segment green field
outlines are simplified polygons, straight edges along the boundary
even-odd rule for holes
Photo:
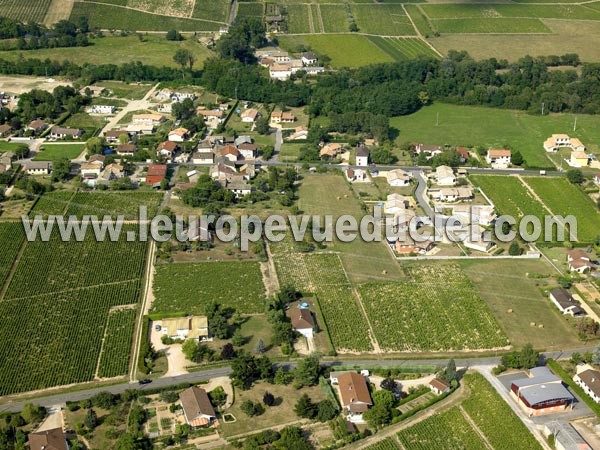
[[[264,6],[262,2],[257,2],[255,3],[238,3],[237,17],[262,17],[264,10]]]
[[[8,151],[14,151],[19,148],[28,145],[25,143],[10,142],[4,141],[0,141],[0,153],[2,153]]]
[[[344,6],[345,5],[319,5],[321,16],[323,20],[324,32],[328,33],[345,32],[349,32],[349,27],[348,14]]]
[[[563,216],[572,215],[577,218],[577,239],[582,242],[593,242],[600,234],[600,214],[597,207],[589,196],[563,178],[526,177],[525,182],[532,187],[545,205],[551,210],[553,214]]]
[[[114,309],[109,312],[103,345],[98,368],[98,377],[103,378],[107,378],[126,375],[129,367],[130,353],[137,311],[133,308],[126,308],[124,309]]]
[[[78,157],[81,154],[85,147],[85,143],[52,144],[48,143],[44,143],[41,147],[43,151],[38,154],[32,159],[36,161],[56,161],[63,158],[73,159]]]
[[[114,97],[123,98],[133,100],[142,99],[152,87],[150,84],[126,83],[118,81],[111,81],[103,80],[97,83],[97,84],[111,91]]]
[[[393,439],[394,438],[387,438],[383,440],[378,442],[377,443],[364,448],[364,450],[398,450],[399,448],[398,446]]]
[[[371,34],[394,36],[409,36],[417,34],[401,5],[380,4],[378,5],[354,4],[351,8],[356,22],[361,32]]]
[[[92,3],[75,2],[71,15],[72,20],[82,15],[88,17],[89,23],[91,27],[106,29],[128,30],[143,31],[167,31],[170,29],[176,29],[180,31],[216,31],[224,24],[216,22],[211,22],[203,20],[175,17],[168,17],[125,8],[114,5],[108,5]]]
[[[438,103],[424,108],[413,115],[390,118],[390,126],[400,131],[396,143],[417,142],[434,145],[475,146],[498,148],[508,145],[511,149],[520,151],[529,166],[533,167],[554,168],[543,147],[544,140],[555,133],[570,133],[582,140],[592,152],[597,151],[600,140],[600,117],[591,115],[577,115],[577,133],[572,133],[574,114],[554,114],[542,116],[529,115],[522,111],[451,105]]]
[[[33,2],[29,0],[4,0],[0,3],[1,15],[12,19],[27,22],[35,22],[42,23],[52,0],[37,0]]]
[[[288,33],[310,33],[309,16],[309,5],[299,4],[294,5],[287,5],[286,8],[287,13]]]
[[[227,22],[229,17],[229,10],[231,3],[229,0],[195,0],[193,13],[192,17],[197,18],[212,20],[214,21]]]
[[[88,192],[82,191],[76,193],[72,199],[66,213],[68,215],[75,215],[78,217],[85,215],[96,215],[98,216],[111,215],[115,216],[122,215],[127,219],[138,219],[138,208],[144,205],[147,209],[147,217],[152,218],[157,214],[162,196],[160,193],[143,191],[131,192]]]
[[[405,5],[405,9],[414,23],[417,29],[423,36],[428,37],[434,33],[435,31],[432,26],[427,17],[420,7],[417,5],[412,5],[408,4],[410,5]]]
[[[281,46],[291,51],[293,51],[301,46],[309,47],[321,54],[327,55],[331,60],[330,65],[335,68],[346,67],[356,67],[385,62],[394,62],[393,58],[377,46],[365,36],[356,35],[334,34],[326,35],[281,36],[278,38]]]
[[[432,50],[423,40],[416,38],[385,38],[372,36],[368,36],[370,40],[383,50],[389,54],[397,61],[403,61],[423,56],[429,56],[435,58],[439,58],[439,55]]]
[[[22,224],[19,222],[10,223],[0,223],[0,242],[2,245],[2,252],[0,252],[0,291],[1,291],[12,266],[17,256],[25,237]]]
[[[441,33],[527,33],[551,33],[550,29],[539,19],[523,18],[461,18],[459,19],[438,19],[432,20],[432,24],[437,31]]]
[[[374,282],[363,284],[358,289],[380,346],[387,351],[409,351],[413,352],[470,350],[503,347],[508,345],[508,340],[487,306],[470,281],[457,265],[438,265],[431,267],[421,265],[408,268],[410,280],[405,282]]]
[[[260,269],[259,262],[205,262],[201,263],[186,263],[166,264],[157,266],[154,287],[155,300],[150,313],[166,314],[171,313],[204,314],[206,306],[213,301],[227,308],[232,308],[240,313],[247,314],[260,313],[264,311],[265,290]]]
[[[41,215],[46,218],[49,215],[61,215],[65,213],[70,202],[75,193],[70,191],[54,191],[45,193],[37,199],[29,215],[32,218],[37,215]]]
[[[148,65],[176,67],[177,65],[172,58],[177,49],[182,47],[191,51],[196,59],[195,67],[201,67],[204,60],[211,56],[212,52],[189,36],[182,42],[167,41],[163,35],[150,35],[143,35],[143,42],[136,36],[110,36],[91,39],[93,45],[85,47],[75,47],[29,50],[18,50],[1,52],[2,58],[15,61],[21,57],[43,59],[48,58],[59,61],[69,60],[81,64],[85,63],[96,64],[109,54],[111,64],[123,64],[138,61]]]
[[[453,450],[459,448],[466,450],[488,448],[479,432],[480,432],[494,449],[541,449],[540,445],[522,422],[488,382],[479,373],[467,373],[460,382],[468,387],[469,397],[461,402],[460,406],[456,406],[442,413],[436,414],[399,432],[397,436],[404,449],[409,450],[421,450],[433,448],[443,450]],[[469,418],[473,421],[478,430],[470,423]]]

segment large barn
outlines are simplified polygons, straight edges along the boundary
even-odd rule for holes
[[[550,371],[547,367],[538,367],[529,370],[529,377],[513,381],[511,385],[511,390],[520,406],[531,416],[563,411],[573,404],[574,399],[573,395],[568,391],[562,383],[561,379]]]

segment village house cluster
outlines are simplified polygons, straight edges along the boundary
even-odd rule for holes
[[[321,66],[317,66],[318,60],[317,56],[311,52],[305,52],[301,54],[299,58],[294,58],[287,52],[276,49],[271,50],[257,50],[256,53],[260,65],[268,69],[270,78],[277,80],[287,80],[293,75],[301,71],[309,75],[315,75],[324,72],[325,68]]]

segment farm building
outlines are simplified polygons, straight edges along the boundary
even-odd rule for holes
[[[350,371],[337,375],[337,381],[341,405],[346,412],[350,421],[356,423],[363,422],[363,415],[373,403],[368,388],[366,379],[363,375]]]
[[[163,319],[161,325],[161,332],[165,335],[172,339],[185,339],[204,340],[209,337],[208,324],[208,320],[206,316],[187,316],[189,317],[171,318]]]
[[[192,386],[179,394],[179,397],[184,415],[187,424],[194,428],[208,426],[216,419],[216,414],[209,397],[205,390],[196,386]]]
[[[588,395],[597,403],[600,403],[600,371],[589,368],[591,369],[584,370],[576,374],[573,379],[584,391]]]
[[[587,314],[581,307],[579,302],[573,298],[573,297],[568,291],[563,288],[556,288],[550,292],[549,296],[550,300],[554,303],[563,314],[568,314],[572,316],[582,316]]]
[[[433,393],[434,392],[436,395],[440,395],[448,392],[452,389],[451,388],[450,384],[446,382],[446,381],[436,377],[430,381],[429,386],[429,387]]]
[[[305,308],[293,308],[289,313],[290,318],[293,330],[294,330],[306,337],[309,338],[313,336],[313,329],[314,327],[312,315],[309,309]]]
[[[69,448],[65,434],[61,428],[56,428],[52,429],[30,433],[28,436],[29,448],[31,450],[68,450]]]
[[[366,146],[361,144],[357,147],[356,156],[356,165],[359,166],[364,167],[368,166],[369,156],[369,150]]]
[[[40,161],[30,161],[25,164],[25,169],[27,174],[32,175],[49,175],[52,171],[52,162]]]
[[[559,421],[553,421],[548,423],[544,427],[544,433],[546,437],[554,436],[554,447],[558,450],[592,450],[592,448],[570,423]]]
[[[531,416],[563,411],[573,404],[574,398],[572,394],[564,387],[560,378],[554,374],[546,367],[537,367],[530,370],[528,378],[518,379],[512,382],[511,387],[511,392],[518,404]]]

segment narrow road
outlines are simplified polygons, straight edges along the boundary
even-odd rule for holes
[[[152,87],[141,100],[130,100],[127,105],[123,108],[107,123],[99,134],[99,136],[103,136],[106,132],[116,127],[121,119],[131,112],[149,109],[153,104],[148,100],[153,96],[159,85],[158,83]]]
[[[229,18],[228,25],[231,26],[232,26],[235,20],[237,11],[237,0],[232,0],[231,5]]]
[[[274,148],[274,152],[272,157],[270,161],[273,162],[278,162],[279,160],[280,153],[281,147],[283,143],[283,137],[281,128],[277,128],[276,131],[275,141]]]

